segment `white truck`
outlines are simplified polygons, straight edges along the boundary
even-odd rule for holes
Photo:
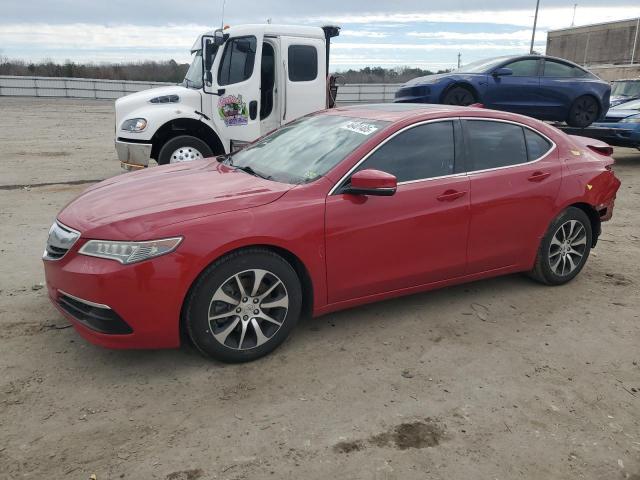
[[[192,48],[193,60],[181,85],[161,87],[130,94],[117,100],[115,104],[116,122],[115,145],[122,167],[129,170],[147,167],[151,158],[162,165],[229,153],[290,121],[312,112],[333,106],[337,89],[334,78],[328,79],[330,39],[339,34],[339,27],[286,26],[265,24],[226,27],[199,36]]]

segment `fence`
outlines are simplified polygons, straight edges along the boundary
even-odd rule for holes
[[[56,97],[100,99],[115,99],[134,92],[165,85],[173,85],[168,83],[89,79],[50,77],[0,76],[0,96]],[[397,89],[399,88],[400,84],[348,84],[339,86],[337,99],[338,103],[358,103],[391,102]]]

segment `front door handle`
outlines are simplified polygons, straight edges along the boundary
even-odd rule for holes
[[[528,177],[528,181],[535,182],[539,182],[544,180],[550,176],[551,174],[548,172],[537,171],[532,174],[532,175]]]
[[[438,202],[439,201],[453,201],[464,196],[468,192],[462,191],[458,191],[451,189],[449,189],[437,197]]]

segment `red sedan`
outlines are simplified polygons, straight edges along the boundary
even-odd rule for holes
[[[318,315],[375,301],[514,272],[528,272],[534,279],[553,286],[568,282],[581,271],[600,234],[601,222],[610,219],[619,182],[612,170],[611,147],[597,141],[568,136],[550,126],[528,117],[477,108],[398,104],[338,108],[308,116],[282,128],[233,155],[122,175],[92,186],[62,210],[50,230],[44,261],[48,292],[54,304],[88,341],[110,348],[177,348],[183,331],[203,353],[224,361],[249,361],[272,351],[286,338],[302,315]]]

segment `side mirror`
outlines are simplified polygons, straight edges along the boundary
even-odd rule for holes
[[[503,67],[495,70],[492,74],[494,77],[509,76],[513,75],[513,70],[509,68]]]
[[[208,91],[207,88],[213,86],[213,75],[211,70],[214,62],[214,60],[220,46],[224,44],[227,38],[222,31],[215,31],[213,35],[203,35],[201,40],[202,52],[202,69],[203,89],[205,93],[216,94],[215,92]]]
[[[359,195],[382,196],[391,196],[395,194],[397,189],[397,178],[393,175],[379,170],[371,169],[366,169],[357,172],[351,176],[350,183],[343,189],[343,193]]]

